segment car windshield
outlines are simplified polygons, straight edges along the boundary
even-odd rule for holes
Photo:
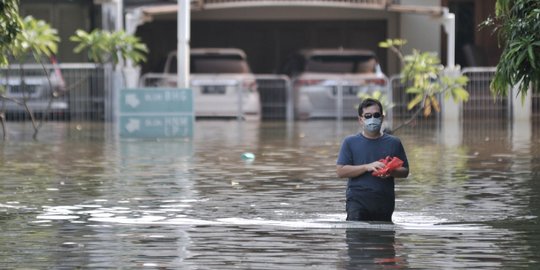
[[[246,61],[241,56],[237,55],[223,55],[212,54],[208,55],[191,55],[190,60],[190,74],[197,74],[241,74],[250,73],[249,67]],[[177,73],[176,57],[171,58],[171,64],[169,68],[169,73]]]
[[[216,73],[249,73],[249,69],[246,61],[237,55],[192,55],[191,59],[190,72],[193,74]]]
[[[309,72],[324,73],[369,73],[374,72],[376,64],[376,60],[373,56],[357,55],[326,55],[322,56],[320,55],[318,56],[314,56],[308,59],[305,66],[305,71]]]

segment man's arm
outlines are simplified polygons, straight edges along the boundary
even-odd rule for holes
[[[367,172],[371,172],[375,170],[379,170],[385,166],[383,162],[377,161],[376,161],[371,163],[362,165],[337,165],[336,170],[336,172],[339,178],[352,178],[363,174]]]
[[[405,167],[400,167],[390,172],[390,176],[394,177],[395,178],[405,178],[407,177],[409,173],[409,169]]]

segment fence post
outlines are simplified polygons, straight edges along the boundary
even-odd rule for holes
[[[243,119],[243,95],[244,87],[242,81],[241,82],[237,82],[236,86],[237,94],[238,109],[237,114],[237,120],[240,121]]]
[[[105,112],[105,121],[110,122],[114,122],[117,114],[117,108],[116,104],[117,100],[117,93],[122,87],[122,77],[121,73],[118,69],[114,69],[110,63],[104,66],[105,89],[104,94],[105,98],[104,102]]]
[[[393,111],[393,107],[395,106],[394,101],[393,92],[393,78],[395,78],[396,77],[392,77],[389,79],[385,79],[386,83],[386,93],[388,101],[388,105],[389,103],[391,107],[385,108],[386,112],[385,121],[387,127],[391,130],[394,128],[393,121],[394,114]],[[394,106],[391,105],[393,104]]]
[[[294,96],[292,82],[289,77],[285,76],[284,75],[284,79],[286,83],[287,98],[286,105],[286,119],[288,123],[292,123],[294,119]]]
[[[337,85],[337,89],[336,106],[336,120],[341,121],[343,117],[343,82],[339,82]]]

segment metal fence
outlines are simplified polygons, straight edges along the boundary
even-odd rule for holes
[[[36,120],[55,121],[79,120],[102,121],[105,115],[106,86],[106,82],[103,69],[95,64],[80,64],[41,65],[37,64],[11,65],[7,68],[0,69],[0,86],[3,90],[0,110],[4,112],[8,121],[22,121],[30,119],[29,111],[35,116]]]
[[[433,113],[428,116],[424,116],[423,113],[415,114],[419,109],[419,104],[410,109],[409,110],[408,105],[416,95],[407,93],[406,89],[411,86],[410,82],[401,82],[401,76],[391,76],[389,87],[391,88],[393,107],[387,111],[388,118],[392,121],[393,129],[405,122],[411,120],[410,126],[419,127],[432,127],[438,125],[440,120],[440,114],[436,113]],[[441,99],[438,97],[439,104],[441,104]]]
[[[493,96],[490,89],[490,84],[495,74],[495,67],[481,67],[479,68],[466,68],[462,70],[461,74],[467,76],[469,80],[465,88],[469,93],[469,100],[459,105],[460,114],[458,117],[462,120],[466,127],[469,122],[474,122],[477,126],[480,122],[491,126],[496,125],[506,125],[509,120],[512,119],[512,110],[513,106],[522,106],[519,104],[513,104],[514,99],[509,96]],[[402,83],[399,76],[395,76],[390,79],[393,98],[395,105],[393,109],[395,118],[410,118],[417,108],[407,109],[407,105],[413,96],[406,93],[407,83]],[[415,122],[418,125],[431,124],[440,122],[440,114],[432,114],[432,116],[427,118],[421,114],[416,117]],[[540,94],[536,93],[532,95],[532,104],[531,111],[533,117],[540,115]],[[439,102],[442,104],[442,98],[438,97]],[[478,119],[484,120],[481,122],[476,120]]]
[[[507,97],[494,97],[490,90],[490,85],[495,73],[495,68],[488,67],[490,68],[465,68],[462,72],[462,74],[468,77],[469,81],[465,88],[469,91],[469,101],[464,103],[462,107],[463,115],[463,119],[508,119],[511,115],[511,100]]]
[[[0,87],[5,89],[0,107],[10,121],[21,121],[29,119],[23,103],[24,99],[32,112],[48,121],[107,121],[107,112],[114,111],[114,102],[108,75],[112,71],[93,64],[63,64],[59,65],[44,65],[45,69],[40,65],[13,65],[8,68],[0,69]],[[470,100],[462,104],[460,108],[462,118],[466,126],[469,120],[482,119],[488,125],[506,125],[512,114],[513,98],[503,97],[494,98],[490,92],[489,85],[494,75],[495,68],[467,68],[461,72],[470,78],[466,88],[470,94]],[[283,75],[255,75],[255,81],[260,103],[260,115],[262,120],[299,119],[298,107],[299,103],[298,90],[294,90],[295,82]],[[349,103],[354,99],[357,105],[361,100],[356,96],[360,88],[329,80],[325,86],[326,102],[329,104],[327,118],[338,119],[355,116],[355,107]],[[394,126],[411,117],[417,108],[408,109],[407,105],[413,97],[405,91],[408,85],[401,82],[399,77],[394,76],[385,84],[389,87],[377,86],[379,90],[386,91],[395,105],[392,110],[387,110],[389,120],[394,122]],[[175,76],[160,74],[146,74],[141,77],[139,87],[154,87],[162,85],[164,81],[174,81]],[[418,126],[432,126],[440,124],[440,114],[435,113],[428,117],[418,115],[412,125]],[[532,117],[540,116],[540,93],[533,93],[531,103]],[[236,106],[238,118],[244,118],[246,107]],[[240,89],[245,87],[244,82],[235,82],[233,86]],[[240,100],[244,95],[237,95]]]
[[[257,75],[256,77],[257,85],[261,103],[261,115],[262,119],[274,120],[279,119],[286,119],[291,120],[294,118],[293,95],[291,82],[288,76],[280,75]]]
[[[274,119],[287,119],[292,120],[293,116],[293,109],[291,87],[290,79],[286,76],[269,74],[271,75],[258,75],[254,76],[250,75],[243,76],[227,75],[196,76],[191,78],[191,87],[194,91],[195,105],[195,114],[197,118],[205,118],[209,117],[216,118],[228,118],[235,117],[239,119],[250,118],[250,114],[257,113],[257,118],[265,120]],[[159,73],[148,73],[141,76],[138,87],[175,87],[177,79],[175,75]]]
[[[508,96],[499,96],[495,97],[491,92],[490,88],[490,84],[495,74],[495,67],[478,67],[476,68],[466,68],[462,70],[462,74],[468,77],[469,81],[465,88],[469,93],[469,100],[461,105],[462,117],[462,126],[464,138],[488,140],[491,138],[500,138],[492,133],[509,130],[512,117],[512,105],[513,99]]]

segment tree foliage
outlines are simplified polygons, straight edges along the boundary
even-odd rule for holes
[[[0,0],[0,66],[7,66],[10,60],[16,60],[20,63],[27,62],[28,57],[32,56],[36,62],[41,63],[49,81],[49,87],[53,88],[49,75],[42,61],[45,58],[49,58],[56,54],[60,40],[57,31],[44,21],[35,19],[29,16],[22,20],[19,15],[19,0]],[[136,37],[121,31],[111,33],[103,30],[95,30],[89,33],[79,29],[70,40],[80,43],[74,50],[78,53],[86,49],[90,60],[100,63],[112,62],[116,66],[120,60],[128,60],[138,63],[146,61],[147,47]],[[34,115],[26,102],[26,97],[21,100],[5,96],[5,86],[0,86],[0,100],[4,105],[6,100],[24,107],[31,119],[34,130],[34,139],[36,139],[38,131],[44,118],[37,124]],[[6,140],[5,108],[3,104],[0,113],[0,123]],[[46,116],[47,112],[50,107],[52,99],[58,96],[57,92],[53,91],[47,108],[44,114]],[[24,72],[21,72],[22,91],[25,91]]]
[[[33,56],[34,60],[42,65],[45,72],[50,88],[54,89],[49,76],[42,62],[43,58],[52,56],[57,52],[58,44],[60,41],[57,31],[44,21],[35,19],[31,16],[27,16],[22,20],[20,20],[20,27],[19,31],[15,37],[11,39],[9,44],[5,43],[5,49],[2,56],[5,57],[5,64],[9,64],[8,59],[15,59],[21,64],[25,62],[29,56]],[[57,97],[56,92],[52,91],[47,108],[43,114],[41,120],[37,122],[34,114],[28,105],[26,96],[28,95],[24,79],[24,72],[21,70],[21,88],[23,92],[23,98],[15,98],[6,96],[3,92],[0,98],[4,101],[9,101],[24,107],[31,120],[34,131],[33,139],[37,139],[37,135],[42,124],[50,108],[51,104],[53,98]],[[5,107],[2,105],[2,127],[4,136],[4,140],[7,139],[6,134],[6,129],[4,119]]]
[[[0,66],[4,66],[9,63],[8,58],[8,53],[9,55],[11,45],[22,30],[22,22],[19,15],[18,0],[0,0]]]
[[[503,47],[503,51],[499,62],[497,65],[495,76],[491,84],[491,89],[494,94],[505,96],[508,94],[509,87],[518,86],[518,93],[521,93],[522,99],[526,96],[529,86],[532,86],[536,91],[540,91],[540,1],[536,0],[497,0],[496,5],[496,13],[494,18],[490,18],[483,23],[485,25],[494,25],[499,37],[499,41]]]
[[[141,42],[139,38],[132,35],[128,34],[123,31],[111,32],[99,29],[96,29],[89,33],[83,30],[77,30],[74,36],[70,36],[70,40],[78,43],[73,52],[80,53],[84,50],[87,50],[87,55],[90,60],[96,63],[104,64],[105,63],[112,63],[116,66],[120,60],[124,61],[129,60],[135,63],[140,63],[146,61],[146,55],[148,52],[147,46]]]
[[[395,107],[395,104],[391,101],[389,97],[380,90],[376,90],[371,93],[361,92],[359,92],[357,96],[361,99],[359,100],[369,99],[367,98],[378,100],[381,104],[387,111]]]
[[[405,45],[406,41],[402,39],[390,39],[383,42],[379,43],[380,47],[390,49],[397,54],[401,61],[403,66],[401,73],[401,79],[402,83],[409,83],[412,85],[405,89],[407,93],[414,94],[414,98],[408,103],[407,107],[410,110],[418,106],[423,110],[425,116],[429,116],[432,111],[440,112],[440,106],[437,97],[442,94],[444,98],[451,98],[456,102],[467,101],[469,96],[468,91],[463,88],[468,83],[468,78],[462,75],[456,76],[452,76],[445,73],[444,66],[440,64],[440,59],[436,54],[428,52],[420,52],[417,50],[413,50],[412,54],[404,55],[401,51],[401,46]]]
[[[43,56],[50,57],[55,54],[56,54],[60,40],[57,30],[53,28],[47,23],[45,21],[36,19],[31,16],[28,16],[23,19],[22,23],[23,29],[14,41],[11,47],[11,52],[14,57],[21,62],[24,62],[29,55],[33,55],[35,62],[41,62]]]
[[[467,101],[469,96],[468,92],[464,88],[468,81],[467,77],[462,75],[456,76],[449,76],[444,73],[444,66],[441,65],[439,57],[432,53],[413,50],[412,54],[404,56],[405,65],[402,71],[402,83],[412,82],[412,85],[406,89],[406,93],[415,95],[413,99],[408,103],[407,108],[410,110],[417,106],[422,107],[424,116],[429,116],[432,111],[440,112],[440,107],[438,99],[438,95],[442,94],[445,99],[450,97],[456,102]]]
[[[389,39],[378,44],[381,48],[387,48],[396,53],[402,64],[401,79],[401,83],[410,85],[405,89],[406,93],[414,95],[407,105],[408,110],[417,109],[411,118],[402,125],[394,129],[394,131],[407,124],[413,121],[421,111],[426,117],[432,114],[432,112],[440,112],[441,108],[440,106],[439,97],[446,99],[451,98],[456,102],[468,101],[469,93],[464,87],[468,82],[468,77],[461,75],[447,73],[439,58],[436,54],[428,52],[421,52],[417,50],[413,50],[412,54],[404,55],[402,52],[401,47],[406,44],[406,40],[400,39]]]

